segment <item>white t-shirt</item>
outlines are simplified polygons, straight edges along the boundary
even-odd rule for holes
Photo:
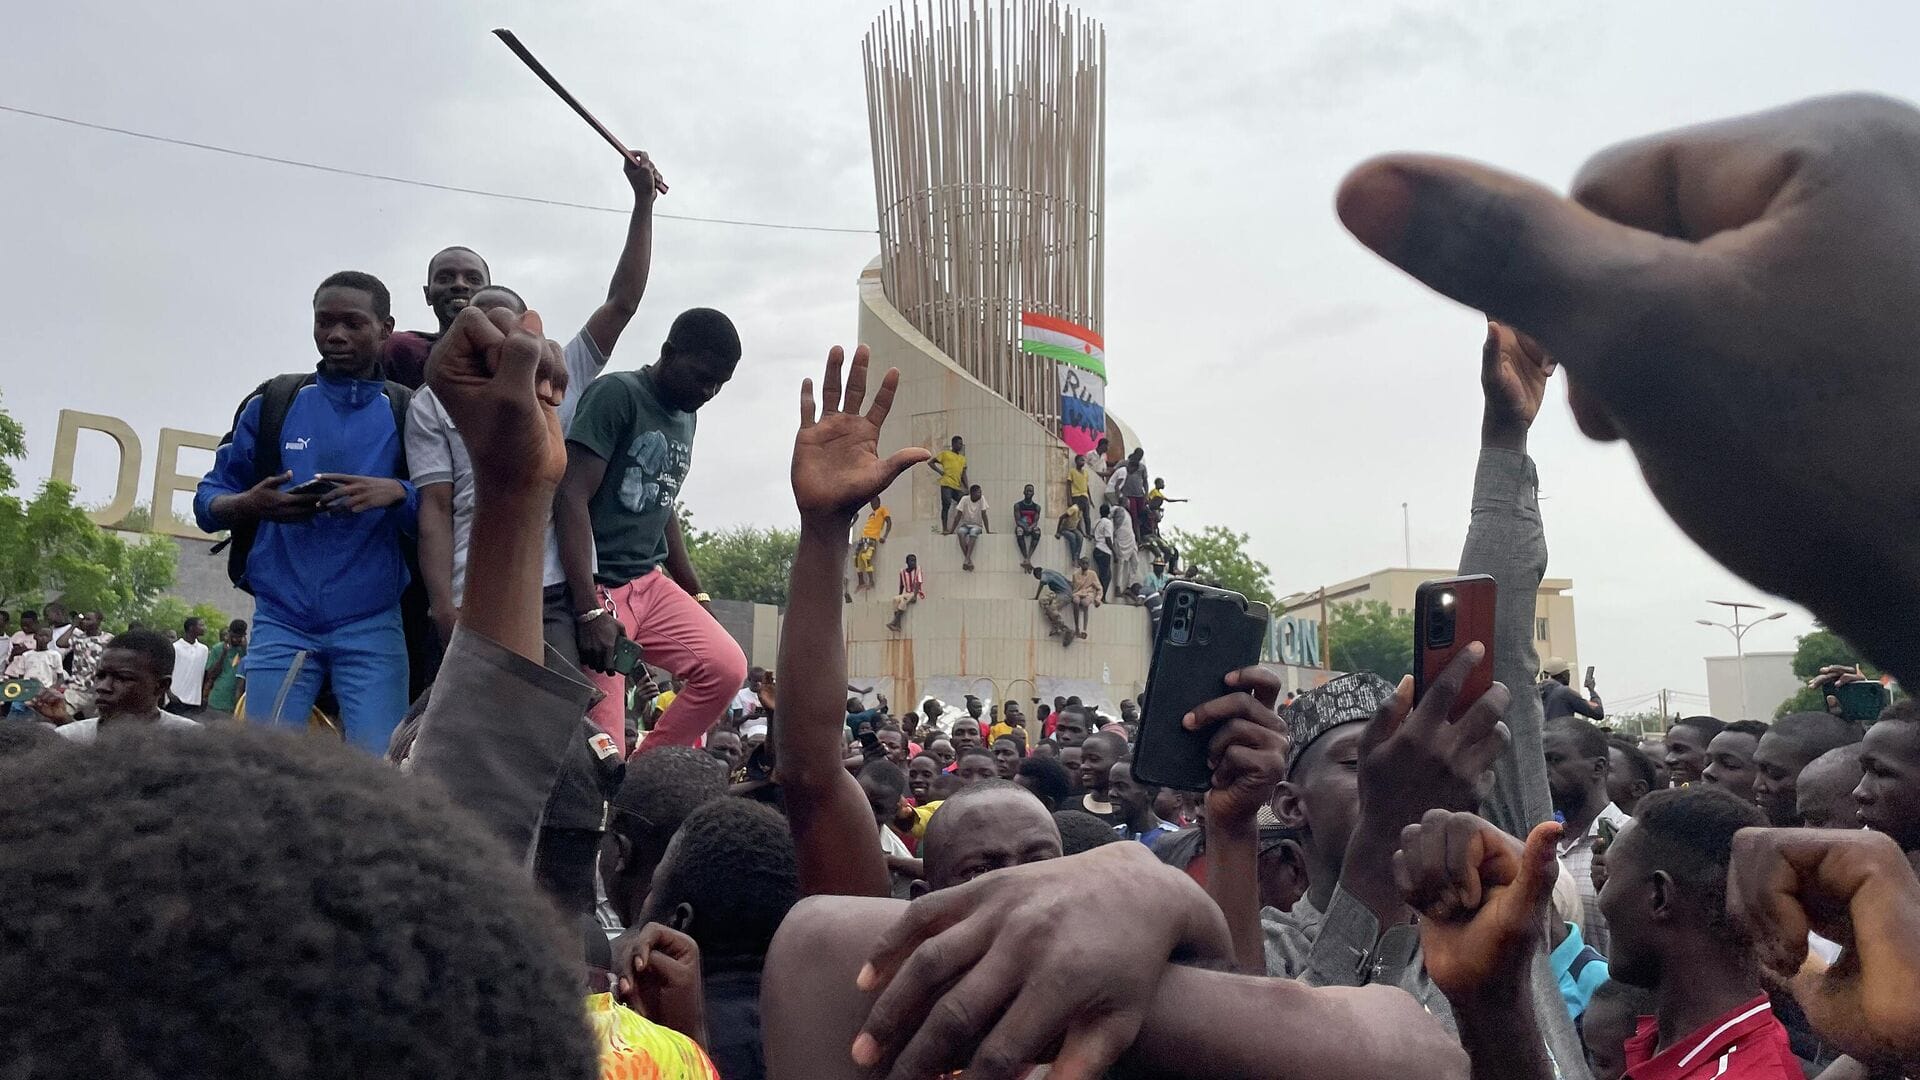
[[[473,472],[470,457],[451,417],[429,387],[424,387],[414,395],[408,413],[406,440],[409,471],[417,488],[450,483],[453,488],[453,550],[452,587],[454,604],[462,603],[473,508]],[[583,328],[562,349],[569,386],[557,411],[563,434],[569,426],[583,390],[607,366],[607,358]],[[549,513],[546,532],[546,549],[543,585],[561,584],[565,579],[560,566],[556,533]]]
[[[5,677],[35,680],[46,688],[59,688],[66,682],[62,657],[57,650],[50,648],[46,650],[30,650],[21,654],[5,666]]]
[[[736,693],[730,708],[743,716],[749,715],[760,707],[759,697],[753,689],[744,687]]]
[[[97,743],[99,736],[99,718],[92,718],[69,723],[55,729],[62,737],[84,744]],[[197,721],[162,711],[152,726],[161,730],[191,730],[202,727]],[[138,722],[117,722],[109,731],[115,731],[141,726]]]
[[[913,858],[912,852],[896,833],[889,826],[881,825],[879,829],[879,835],[881,851],[884,855],[902,858]]]
[[[977,501],[970,498],[963,498],[955,503],[953,514],[956,526],[968,526],[984,528],[985,516],[989,507],[984,495]]]
[[[183,639],[174,642],[175,663],[171,681],[173,696],[185,705],[202,706],[204,679],[207,669],[210,650],[203,642],[189,642]]]
[[[1114,524],[1110,518],[1102,517],[1096,523],[1094,527],[1094,550],[1112,555],[1112,546],[1114,538]]]
[[[1117,495],[1120,491],[1128,473],[1127,467],[1123,464],[1115,466],[1108,479],[1106,487],[1108,492]]]

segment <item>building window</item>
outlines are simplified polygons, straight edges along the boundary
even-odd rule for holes
[[[1549,620],[1546,618],[1536,618],[1536,639],[1540,641],[1547,641],[1549,638]]]

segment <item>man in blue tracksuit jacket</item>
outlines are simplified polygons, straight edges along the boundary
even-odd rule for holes
[[[403,438],[378,358],[393,325],[387,287],[371,275],[345,270],[327,278],[313,296],[314,339],[321,357],[315,380],[296,391],[278,435],[282,472],[258,480],[256,461],[264,396],[258,390],[243,404],[232,433],[196,490],[195,513],[200,528],[215,531],[254,521],[259,527],[245,565],[243,584],[257,598],[253,641],[245,662],[250,720],[304,727],[324,679],[330,679],[348,741],[380,755],[408,706],[408,664],[399,601],[409,581],[402,540],[415,529],[418,500],[414,486],[403,477]],[[276,715],[274,707],[298,651],[309,655]],[[294,493],[315,480],[332,487],[323,492]]]

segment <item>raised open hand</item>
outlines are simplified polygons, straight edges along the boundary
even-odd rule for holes
[[[1393,865],[1395,882],[1405,901],[1421,915],[1420,932],[1426,968],[1433,981],[1454,1001],[1477,998],[1509,1001],[1527,979],[1532,953],[1545,929],[1544,917],[1557,875],[1555,844],[1562,827],[1553,821],[1535,826],[1524,844],[1471,813],[1428,810],[1420,823],[1406,826]]]
[[[922,447],[907,447],[882,460],[877,454],[878,436],[889,413],[898,380],[898,370],[888,369],[865,415],[859,411],[865,399],[869,351],[865,345],[857,346],[842,392],[843,349],[837,345],[830,350],[822,384],[817,420],[813,380],[803,380],[801,391],[801,417],[792,459],[791,477],[796,503],[802,517],[850,519],[860,507],[887,488],[900,474],[932,456]]]
[[[1525,434],[1537,416],[1545,396],[1547,383],[1555,368],[1555,363],[1540,345],[1530,337],[1498,322],[1489,321],[1482,356],[1481,380],[1485,399],[1483,430],[1486,435]]]
[[[530,483],[557,488],[566,466],[565,444],[556,410],[564,394],[568,377],[559,345],[545,338],[539,316],[531,310],[518,317],[503,307],[484,311],[464,308],[434,346],[428,363],[428,382],[462,434],[477,473],[499,481]]]

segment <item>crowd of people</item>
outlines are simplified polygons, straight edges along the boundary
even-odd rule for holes
[[[1067,476],[1066,500],[1052,535],[1062,541],[1067,561],[1059,570],[1037,564],[1045,514],[1033,484],[1025,484],[1020,499],[1012,504],[1013,533],[1022,571],[1038,581],[1035,597],[1049,631],[1064,648],[1086,638],[1092,610],[1110,601],[1146,606],[1156,629],[1161,597],[1171,580],[1199,578],[1180,564],[1180,552],[1161,528],[1167,504],[1188,501],[1167,496],[1164,478],[1149,479],[1142,448],[1120,457],[1103,437],[1090,455],[1075,455]],[[988,499],[981,485],[970,482],[965,438],[957,434],[925,463],[937,477],[942,532],[956,538],[965,572],[973,572],[978,543],[993,532]],[[852,542],[853,584],[842,599],[876,588],[876,559],[892,533],[892,512],[876,494]],[[909,610],[927,595],[917,553],[908,553],[898,577],[889,629],[902,632]],[[1103,495],[1097,509],[1091,498],[1096,480]]]
[[[12,661],[41,675],[91,659],[90,698],[0,726],[0,1052],[10,1076],[847,1076],[1092,1077],[1861,1078],[1920,1071],[1920,705],[1902,699],[1865,724],[1834,709],[1761,722],[1682,718],[1654,749],[1607,731],[1599,695],[1533,652],[1533,603],[1548,557],[1527,436],[1560,362],[1583,430],[1628,441],[1673,517],[1728,566],[1807,605],[1897,678],[1920,679],[1920,560],[1911,540],[1916,501],[1882,441],[1915,421],[1920,274],[1920,112],[1883,100],[1843,97],[1649,139],[1596,158],[1569,199],[1480,165],[1411,156],[1369,162],[1345,181],[1337,208],[1359,239],[1442,292],[1491,313],[1479,371],[1485,408],[1462,570],[1499,583],[1494,640],[1469,644],[1424,693],[1361,671],[1287,697],[1269,668],[1245,668],[1180,722],[1209,741],[1205,792],[1160,791],[1134,774],[1140,703],[1120,702],[1112,719],[1084,701],[923,703],[905,714],[850,680],[843,628],[851,534],[885,541],[880,492],[934,456],[924,447],[877,453],[898,377],[838,348],[802,387],[790,478],[800,524],[777,668],[752,671],[704,607],[673,513],[701,409],[734,374],[742,343],[718,311],[684,312],[646,368],[600,374],[645,285],[657,170],[630,161],[636,208],[606,302],[567,346],[469,250],[435,255],[425,291],[439,330],[395,336],[385,287],[364,273],[332,274],[313,297],[318,372],[272,380],[247,398],[196,503],[203,525],[233,530],[235,575],[258,599],[250,642],[126,631],[81,654],[99,628],[22,626]],[[196,679],[203,709],[227,664],[276,702],[247,725],[196,725],[166,709]],[[622,689],[642,661],[667,673],[646,738],[630,753]],[[346,746],[286,734],[325,682],[340,703]],[[405,663],[414,563],[431,644],[426,674]],[[1838,492],[1874,527],[1843,529],[1803,508]],[[1152,490],[1121,480],[1117,518],[1135,528]],[[985,504],[972,485],[946,501],[963,545],[967,501]],[[1496,681],[1472,701],[1457,700],[1481,663]]]

